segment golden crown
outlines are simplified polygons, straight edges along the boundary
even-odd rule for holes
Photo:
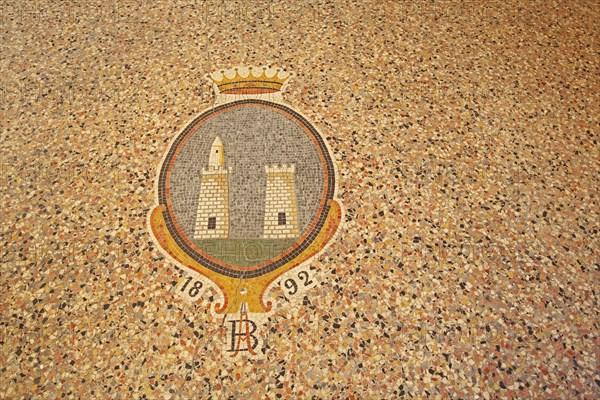
[[[216,85],[220,93],[227,94],[251,94],[272,93],[280,91],[285,82],[289,78],[289,74],[281,70],[268,67],[256,68],[258,67],[246,67],[242,68],[235,68],[213,73],[208,76]]]

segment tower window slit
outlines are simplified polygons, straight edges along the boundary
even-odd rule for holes
[[[216,217],[209,217],[208,220],[208,229],[211,230],[215,230],[216,228]]]
[[[284,212],[279,212],[278,215],[278,225],[286,225],[286,213]]]

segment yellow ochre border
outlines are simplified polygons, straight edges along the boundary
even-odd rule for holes
[[[195,261],[182,250],[172,237],[167,229],[163,213],[166,211],[164,205],[157,206],[151,211],[149,223],[153,234],[160,246],[174,259],[180,264],[197,272],[206,277],[216,284],[222,292],[224,297],[223,304],[217,304],[215,310],[218,314],[227,313],[237,313],[242,303],[247,303],[249,312],[262,313],[270,312],[272,306],[271,302],[265,303],[263,298],[268,287],[281,275],[306,261],[320,252],[334,236],[341,221],[342,213],[340,205],[334,200],[330,200],[330,209],[324,225],[315,239],[306,249],[295,258],[275,270],[255,278],[238,278],[225,276],[211,270]]]

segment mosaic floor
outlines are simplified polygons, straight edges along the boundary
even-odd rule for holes
[[[5,1],[0,6],[0,181],[3,215],[0,227],[0,399],[82,398],[95,399],[595,399],[600,397],[598,285],[600,280],[599,205],[599,8],[591,1],[269,1],[36,1]]]

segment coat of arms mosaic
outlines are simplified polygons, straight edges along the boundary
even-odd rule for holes
[[[222,295],[214,304],[214,312],[231,316],[233,323],[232,349],[236,349],[235,322],[240,315],[237,339],[246,341],[246,349],[252,353],[255,346],[249,333],[257,327],[248,325],[248,314],[268,314],[273,305],[266,296],[271,285],[279,281],[283,274],[306,265],[309,260],[323,250],[336,232],[342,219],[342,211],[336,196],[336,172],[329,149],[319,131],[302,115],[283,100],[282,90],[289,76],[286,72],[265,67],[259,68],[246,67],[209,74],[216,94],[214,105],[196,117],[174,138],[163,159],[157,179],[157,204],[150,215],[150,228],[154,238],[169,258],[192,274],[182,279],[176,288],[195,299],[207,285],[216,286]],[[299,271],[295,280],[286,280],[286,287],[293,292],[301,285],[310,286],[309,272]],[[239,334],[245,328],[246,336]]]

